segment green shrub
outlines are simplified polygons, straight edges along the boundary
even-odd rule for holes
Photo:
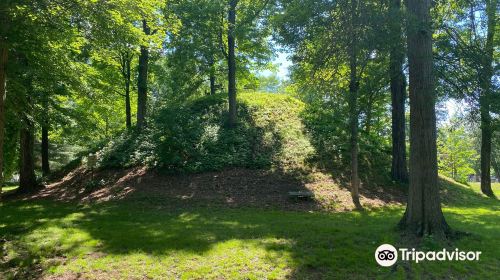
[[[350,152],[350,146],[349,119],[345,117],[348,114],[343,107],[332,102],[323,102],[309,103],[307,107],[302,113],[301,116],[310,136],[311,142],[317,152],[314,156],[314,162],[322,168],[328,170],[335,170],[337,178],[341,174],[345,179],[349,178],[351,157]],[[384,135],[367,134],[364,129],[360,128],[359,139],[359,169],[361,178],[364,183],[386,184],[391,182],[390,175],[391,157],[390,134]]]
[[[108,142],[99,152],[99,166],[105,168],[118,168],[129,167],[139,165],[147,165],[154,166],[156,157],[155,155],[156,143],[153,139],[154,132],[154,128],[149,128],[142,132],[144,133],[139,133],[136,131],[125,132]]]
[[[303,103],[291,97],[283,95],[255,93],[243,93],[238,95],[238,118],[239,122],[236,128],[231,129],[226,126],[227,112],[227,100],[225,95],[208,96],[187,102],[181,105],[167,107],[161,110],[156,121],[157,129],[156,141],[158,141],[157,152],[159,167],[173,171],[197,172],[220,169],[233,166],[255,168],[262,168],[297,169],[303,167],[313,152],[313,148],[303,130],[300,114],[304,108]]]
[[[179,103],[173,103],[158,110],[149,128],[142,133],[126,132],[109,142],[100,152],[100,167],[117,168],[146,164],[170,172],[184,172],[188,173],[219,170],[229,167],[242,167],[260,169],[274,168],[284,171],[296,171],[315,165],[334,171],[338,175],[348,176],[350,161],[348,125],[342,115],[342,111],[326,104],[310,104],[306,107],[304,103],[288,95],[255,93],[239,93],[238,98],[238,125],[234,128],[230,128],[226,125],[227,115],[227,95],[206,96]],[[360,136],[360,168],[362,179],[383,183],[388,180],[390,161],[390,146],[385,137],[367,135],[361,131]]]

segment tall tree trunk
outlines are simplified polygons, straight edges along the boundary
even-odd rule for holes
[[[5,117],[5,107],[6,85],[6,68],[8,53],[7,45],[0,41],[0,195],[2,191],[3,180],[4,182],[3,173],[3,169],[4,161],[3,155],[4,139]]]
[[[43,176],[46,176],[50,174],[49,152],[49,139],[48,135],[49,133],[48,126],[42,126],[42,141],[41,145],[42,165],[42,170]]]
[[[394,181],[404,183],[408,182],[408,175],[406,155],[405,109],[406,89],[406,83],[403,71],[404,55],[404,47],[402,35],[401,0],[391,0],[389,16],[391,37],[390,64],[389,68],[391,96],[392,100],[392,159],[391,176]]]
[[[488,18],[487,31],[487,35],[484,55],[482,58],[482,68],[479,74],[479,79],[481,88],[480,103],[481,127],[481,132],[482,136],[481,141],[481,190],[486,196],[495,197],[491,187],[491,162],[492,130],[490,110],[490,99],[492,95],[493,55],[494,40],[496,25],[496,14],[497,0],[486,1],[486,13]]]
[[[48,104],[47,99],[43,101],[44,116],[42,121],[41,130],[42,137],[41,142],[41,146],[42,166],[42,170],[43,176],[47,176],[50,172],[49,155],[49,119]]]
[[[491,186],[491,162],[492,140],[492,132],[490,110],[490,105],[488,100],[488,96],[482,92],[480,98],[480,104],[481,126],[481,153],[480,157],[481,171],[481,189],[482,193],[490,197],[494,196]]]
[[[42,125],[42,172],[43,176],[46,176],[50,174],[49,152],[49,130],[48,121],[47,123]]]
[[[371,133],[372,124],[373,106],[374,101],[375,97],[374,96],[374,92],[368,96],[368,101],[366,107],[366,112],[365,127],[365,131],[367,135],[370,135]]]
[[[401,227],[405,229],[407,233],[419,236],[434,235],[443,239],[448,234],[449,228],[442,213],[438,182],[436,131],[436,118],[435,105],[436,99],[433,69],[432,36],[430,9],[432,0],[410,0],[406,1],[408,13],[408,51],[410,82],[410,170],[408,202],[405,214],[400,223]]]
[[[137,127],[139,130],[143,129],[146,125],[147,103],[148,79],[148,70],[149,54],[149,50],[147,46],[143,45],[140,48],[139,64],[138,85],[138,92],[137,115]],[[146,20],[142,20],[143,27],[143,31],[145,35],[150,35],[151,32]]]
[[[19,192],[30,192],[34,191],[37,187],[36,176],[34,170],[35,170],[34,153],[34,126],[33,122],[29,116],[32,112],[32,106],[30,97],[28,97],[27,108],[25,114],[22,119],[22,127],[20,131],[20,169]]]
[[[214,58],[212,55],[209,60],[210,71],[209,75],[210,87],[210,95],[215,95],[216,93],[216,75],[215,77],[216,72]]]
[[[228,89],[229,111],[229,126],[233,127],[237,124],[237,119],[236,82],[236,71],[235,48],[235,36],[236,14],[236,8],[239,0],[229,0],[229,4],[228,21],[229,25],[228,30]]]
[[[216,94],[215,81],[216,83],[215,73],[212,72],[214,71],[211,71],[210,76],[210,95],[214,95]]]
[[[130,97],[130,93],[131,73],[131,57],[127,55],[124,65],[125,70],[124,68],[125,89],[125,95],[126,115],[126,128],[130,130],[132,126],[131,108]]]
[[[3,174],[3,167],[4,163],[3,152],[4,144],[5,114],[5,108],[6,86],[6,69],[8,57],[8,46],[5,38],[5,34],[8,28],[7,17],[4,13],[6,11],[6,7],[4,5],[0,5],[0,45],[0,195],[2,191],[2,186],[4,181]]]
[[[358,161],[359,153],[358,135],[359,125],[359,117],[357,105],[358,98],[359,84],[357,70],[357,43],[358,45],[357,37],[355,36],[357,29],[358,5],[358,0],[351,0],[351,32],[354,36],[352,36],[349,55],[350,63],[350,80],[349,89],[350,95],[349,99],[350,121],[350,139],[351,161],[351,195],[356,209],[362,209],[359,196],[359,187],[360,183],[359,174],[359,165]]]

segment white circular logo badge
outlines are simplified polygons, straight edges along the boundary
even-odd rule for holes
[[[398,258],[397,249],[393,246],[389,244],[383,244],[376,249],[375,254],[375,259],[380,266],[388,267],[394,265],[397,261]]]

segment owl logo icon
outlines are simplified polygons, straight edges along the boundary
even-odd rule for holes
[[[393,266],[396,262],[398,257],[397,250],[395,247],[389,244],[383,244],[376,249],[375,254],[375,259],[379,265],[386,267]]]

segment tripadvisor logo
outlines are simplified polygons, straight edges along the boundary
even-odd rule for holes
[[[410,261],[418,263],[422,261],[479,261],[482,252],[478,251],[461,251],[457,248],[451,251],[444,249],[437,251],[430,251],[426,252],[422,251],[416,251],[413,247],[411,250],[406,248],[399,248],[399,251],[393,246],[389,244],[383,244],[376,249],[375,254],[375,259],[380,266],[388,267],[394,265],[398,259],[399,254],[401,261]]]
[[[387,267],[391,266],[395,264],[398,258],[398,253],[395,247],[389,244],[384,244],[380,246],[379,246],[375,252],[375,258],[378,264],[382,266]]]

